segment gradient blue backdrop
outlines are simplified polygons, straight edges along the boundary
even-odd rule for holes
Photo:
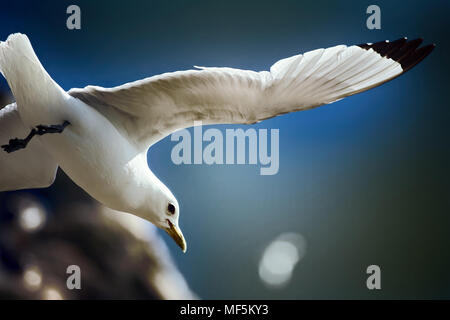
[[[450,268],[449,157],[448,63],[450,2],[444,1],[262,1],[1,1],[0,6],[0,37],[3,41],[11,32],[27,33],[47,71],[65,89],[89,85],[113,86],[164,72],[188,69],[194,65],[225,66],[265,71],[279,59],[318,48],[342,44],[356,44],[403,37],[423,37],[427,43],[436,43],[436,49],[426,60],[405,75],[378,88],[318,109],[286,115],[257,124],[255,128],[280,128],[280,170],[276,176],[260,176],[257,166],[176,166],[170,162],[170,151],[174,144],[167,137],[149,152],[149,165],[177,196],[181,207],[180,222],[188,242],[188,253],[184,254],[167,238],[176,261],[192,288],[203,298],[450,298]],[[306,255],[296,268],[291,282],[282,289],[270,289],[263,285],[258,276],[258,263],[264,247],[279,234],[288,231],[301,233],[307,241]],[[382,267],[382,291],[367,291],[365,269],[372,263]],[[71,4],[79,5],[82,12],[82,30],[70,31],[66,28],[66,7]],[[371,4],[380,5],[382,14],[382,30],[366,29],[366,8]]]

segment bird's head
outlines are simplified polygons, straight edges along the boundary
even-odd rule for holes
[[[133,179],[135,183],[133,187],[127,188],[122,202],[128,202],[129,209],[125,208],[123,211],[129,212],[146,220],[152,223],[159,228],[167,232],[180,248],[185,252],[187,247],[184,237],[179,227],[179,206],[178,202],[173,194],[165,184],[157,178],[149,168],[147,162],[147,155],[144,152],[130,161],[129,167],[134,174]]]
[[[156,225],[166,231],[169,235],[176,243],[185,253],[187,249],[187,245],[184,237],[178,225],[179,215],[179,207],[178,203],[174,197],[171,199],[167,199],[165,203],[165,207],[162,213],[162,220],[159,221],[162,222],[158,225]]]
[[[148,205],[150,206],[150,214],[147,218],[158,227],[166,231],[169,235],[184,252],[186,252],[187,247],[185,239],[179,227],[179,205],[177,200],[167,187],[161,183],[157,192],[152,193],[157,196],[150,197]]]

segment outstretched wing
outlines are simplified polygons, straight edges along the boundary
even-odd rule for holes
[[[278,61],[267,71],[258,72],[228,68],[204,68],[163,74],[112,88],[89,86],[82,89],[71,89],[69,93],[102,113],[143,150],[178,129],[193,126],[193,121],[200,121],[204,124],[250,124],[285,113],[307,109],[330,103],[351,95],[370,89],[396,77],[408,70],[428,55],[433,50],[434,44],[418,48],[423,40],[419,39],[408,42],[405,38],[392,42],[384,41],[379,43],[350,46],[341,45],[325,49],[319,49]]]
[[[38,139],[32,139],[26,148],[10,153],[6,152],[0,148],[0,191],[6,191],[22,189],[47,187],[53,183],[57,171],[58,165],[52,157],[48,155]],[[8,105],[0,110],[0,145],[8,144],[9,140],[16,137],[23,138],[27,136],[30,131],[22,122],[15,103]]]

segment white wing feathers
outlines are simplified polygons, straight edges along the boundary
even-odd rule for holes
[[[0,150],[0,191],[47,187],[53,183],[58,166],[54,159],[48,155],[38,139],[34,138],[30,142],[25,149],[10,153]],[[9,139],[16,137],[22,138],[28,135],[30,129],[24,126],[21,120],[15,103],[5,106],[0,111],[0,145],[8,144]]]
[[[72,89],[68,93],[95,108],[104,115],[143,150],[178,129],[193,126],[193,121],[200,120],[205,124],[238,123],[246,124],[253,123],[285,113],[307,109],[330,103],[381,84],[398,76],[419,62],[430,53],[435,45],[429,45],[416,50],[421,43],[420,39],[407,42],[405,38],[390,43],[385,41],[379,43],[348,47],[341,45],[325,49],[319,49],[278,61],[267,71],[258,72],[228,68],[206,68],[162,74],[113,88],[106,88],[90,86],[83,89]]]

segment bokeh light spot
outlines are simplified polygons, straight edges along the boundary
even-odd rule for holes
[[[24,208],[20,213],[19,222],[21,227],[25,230],[29,231],[33,231],[39,229],[43,224],[45,220],[45,214],[42,209],[41,209],[36,206],[31,206]]]
[[[23,280],[25,285],[27,289],[33,291],[39,289],[41,285],[42,281],[42,276],[41,272],[38,267],[34,266],[26,269],[23,275]]]
[[[63,300],[63,297],[59,291],[55,288],[51,287],[48,287],[44,289],[42,294],[44,300]]]
[[[259,264],[259,275],[261,280],[266,284],[272,287],[280,287],[287,284],[291,280],[294,269],[296,265],[304,256],[306,252],[306,242],[300,234],[292,233],[284,233],[271,242],[265,249]]]

